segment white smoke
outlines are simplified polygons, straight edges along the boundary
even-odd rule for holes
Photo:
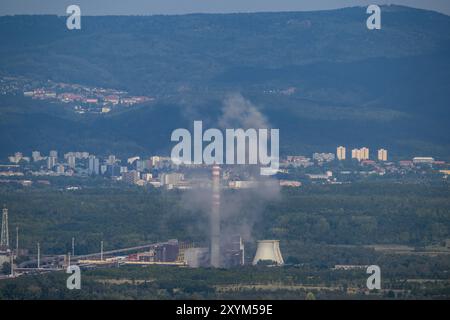
[[[222,200],[221,211],[222,227],[221,234],[222,238],[229,237],[238,234],[242,236],[244,240],[249,241],[259,240],[259,236],[252,234],[254,225],[260,220],[262,212],[269,201],[274,201],[278,199],[280,195],[280,187],[276,179],[269,177],[260,177],[259,170],[253,170],[258,172],[251,178],[258,181],[258,187],[247,190],[242,190],[226,192],[222,192]],[[218,121],[219,128],[241,128],[245,130],[250,128],[259,129],[267,129],[271,128],[270,124],[267,118],[259,111],[257,107],[238,93],[228,95],[223,104],[222,113]],[[250,171],[250,165],[245,170]]]
[[[280,187],[277,180],[269,176],[260,176],[259,169],[249,165],[236,165],[233,169],[247,173],[253,172],[252,179],[258,182],[258,187],[245,190],[227,190],[222,188],[221,193],[221,206],[220,210],[221,218],[221,241],[225,242],[233,236],[240,235],[246,243],[254,242],[261,239],[261,236],[253,234],[253,228],[256,223],[260,221],[261,215],[269,201],[276,201],[280,195]],[[241,128],[245,130],[250,128],[259,129],[269,129],[270,125],[266,117],[249,101],[240,94],[231,94],[225,98],[218,121],[218,127],[222,129],[233,128]],[[211,203],[212,194],[211,189],[195,188],[184,193],[182,200],[184,207],[196,211],[205,212],[208,218],[211,211]],[[226,170],[228,166],[223,166],[221,170]],[[222,177],[221,179],[221,185],[223,185]]]
[[[244,98],[241,94],[235,93],[227,96],[223,103],[222,114],[219,119],[218,122],[219,127],[223,128],[238,128],[247,129],[251,128],[258,129],[265,129],[270,127],[266,118],[252,103]]]

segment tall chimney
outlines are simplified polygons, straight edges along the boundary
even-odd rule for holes
[[[211,240],[210,249],[210,259],[211,266],[216,267],[220,267],[220,168],[217,164],[212,167],[212,207],[210,221]]]

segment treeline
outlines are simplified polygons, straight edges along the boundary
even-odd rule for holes
[[[294,256],[298,255],[298,245],[324,244],[341,245],[397,244],[419,247],[442,244],[449,237],[450,223],[450,189],[448,184],[405,184],[377,182],[335,186],[309,186],[296,189],[283,189],[278,195],[266,196],[251,191],[223,192],[223,228],[225,237],[235,232],[242,234],[250,248],[260,239],[280,239],[282,247]],[[206,246],[208,242],[208,217],[209,211],[208,196],[180,191],[169,191],[122,186],[110,186],[100,183],[101,187],[87,186],[80,190],[69,191],[59,187],[38,187],[0,186],[0,201],[8,206],[10,214],[10,238],[14,240],[15,234],[11,231],[20,228],[20,246],[35,252],[36,242],[40,242],[44,254],[70,252],[72,236],[76,238],[76,254],[98,252],[101,240],[105,241],[105,250],[176,238]]]
[[[307,242],[342,244],[406,244],[416,246],[423,246],[440,242],[449,237],[450,217],[450,203],[449,199],[450,191],[448,184],[409,184],[376,182],[378,183],[362,183],[339,186],[316,186],[308,187],[302,190],[286,190],[283,194],[282,201],[267,207],[261,220],[257,227],[261,232],[265,231],[268,238],[300,240]],[[270,226],[263,223],[270,220]]]
[[[367,275],[365,269],[341,271],[311,267],[307,265],[279,267],[250,266],[230,269],[218,269],[204,268],[198,269],[157,266],[145,267],[125,267],[91,270],[82,270],[81,290],[67,290],[66,285],[67,274],[59,272],[33,276],[29,275],[0,282],[0,299],[175,299],[306,299],[307,295],[320,299],[372,299],[376,298],[427,299],[444,299],[450,296],[448,281],[434,277],[432,270],[411,274],[423,262],[415,259],[394,258],[395,263],[382,265],[382,291],[368,292],[366,286]],[[409,264],[410,270],[395,271],[396,263],[404,264],[407,260]],[[440,268],[446,266],[432,257],[428,262],[430,266],[434,264]]]

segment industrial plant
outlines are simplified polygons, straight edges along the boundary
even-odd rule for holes
[[[6,262],[10,264],[11,272],[7,277],[13,277],[28,273],[46,272],[62,270],[71,265],[76,265],[87,268],[105,266],[137,265],[142,266],[157,265],[197,267],[227,268],[240,266],[246,264],[244,243],[241,235],[222,234],[221,225],[221,168],[217,165],[213,165],[211,175],[211,207],[209,216],[210,234],[209,247],[200,247],[188,242],[180,242],[176,239],[133,247],[111,250],[104,250],[104,241],[100,242],[99,247],[100,251],[96,253],[76,255],[75,245],[76,241],[72,237],[72,251],[66,254],[56,255],[41,255],[41,244],[37,242],[37,256],[30,260],[16,264],[15,260],[24,250],[19,251],[18,240],[18,228],[16,228],[16,249],[12,250],[10,244],[8,220],[8,209],[4,207],[2,213],[2,221],[0,251],[0,265]],[[253,266],[260,261],[268,261],[274,265],[283,265],[283,261],[278,240],[260,240],[258,244],[256,254],[253,260]]]
[[[220,184],[221,171],[218,165],[212,166],[212,204],[210,218],[210,248],[189,248],[185,253],[186,261],[187,265],[194,267],[220,267],[224,268],[237,266],[245,264],[245,249],[242,237],[238,235],[231,235],[222,236],[220,224],[221,224],[221,204],[220,200],[221,182]],[[252,265],[256,265],[260,260],[269,261],[276,265],[283,265],[284,263],[281,253],[278,240],[262,240],[258,242],[257,251]]]

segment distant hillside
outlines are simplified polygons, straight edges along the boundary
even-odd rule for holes
[[[47,16],[26,16],[0,17],[0,73],[122,89],[134,94],[157,96],[157,103],[152,107],[142,107],[125,113],[87,119],[62,115],[50,106],[45,111],[26,100],[0,97],[0,156],[19,150],[56,148],[64,150],[85,148],[99,152],[161,152],[169,149],[170,131],[180,126],[187,126],[195,119],[203,119],[215,126],[225,96],[231,93],[240,93],[257,107],[273,126],[281,129],[282,152],[297,153],[325,150],[332,151],[337,144],[380,146],[389,147],[394,155],[428,154],[450,158],[450,139],[448,121],[450,114],[450,17],[434,12],[395,6],[383,6],[382,11],[382,31],[369,31],[365,25],[365,7],[316,12],[226,14],[200,14],[176,16],[122,17],[82,17],[82,30],[70,31],[65,28],[65,17]]]

